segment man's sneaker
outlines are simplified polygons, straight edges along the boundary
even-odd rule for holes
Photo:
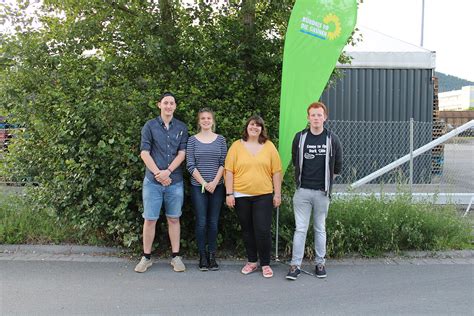
[[[171,264],[175,272],[181,272],[185,271],[185,266],[182,260],[181,256],[177,256],[173,258],[172,257]]]
[[[142,273],[146,271],[152,264],[152,260],[150,259],[148,259],[144,256],[143,255],[140,261],[136,266],[134,270],[136,272]]]
[[[299,276],[301,272],[299,268],[295,265],[291,265],[288,274],[286,275],[286,279],[292,280],[296,280],[298,276]]]
[[[325,268],[326,267],[322,264],[317,264],[315,268],[315,274],[317,278],[325,278],[327,276]]]

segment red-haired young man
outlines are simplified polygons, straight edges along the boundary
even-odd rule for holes
[[[326,277],[325,261],[326,249],[326,233],[325,224],[328,211],[333,180],[342,171],[342,146],[337,136],[332,132],[323,126],[328,117],[328,111],[325,105],[320,102],[310,104],[307,110],[309,127],[296,134],[292,145],[292,162],[295,168],[296,189],[293,201],[295,220],[295,226],[291,266],[286,278],[294,281],[300,273],[300,267],[303,259],[307,232],[311,215],[313,213],[313,224],[315,239],[315,275],[319,278]]]

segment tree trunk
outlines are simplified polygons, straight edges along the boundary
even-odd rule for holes
[[[256,8],[256,4],[255,0],[242,0],[242,18],[244,27],[247,33],[250,35],[255,33],[255,28]]]
[[[241,5],[241,13],[243,26],[242,41],[243,46],[242,59],[245,69],[249,72],[247,76],[251,77],[252,65],[252,59],[255,49],[255,35],[256,30],[255,26],[256,12],[256,0],[242,0]]]
[[[173,17],[173,0],[159,0],[160,15],[161,23],[160,30],[160,35],[163,41],[164,46],[164,50],[163,52],[167,61],[168,65],[170,65],[172,69],[176,69],[179,65],[180,61],[178,56],[176,56],[176,50],[174,49],[177,43],[177,29],[176,29]]]
[[[162,34],[164,41],[166,45],[172,45],[174,37],[173,27],[172,10],[172,3],[170,3],[174,0],[160,0],[159,3],[161,22]]]

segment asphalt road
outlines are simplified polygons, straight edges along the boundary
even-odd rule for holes
[[[280,263],[273,263],[275,275],[272,279],[264,279],[259,271],[245,277],[239,272],[242,262],[228,261],[221,263],[221,270],[216,272],[201,272],[194,261],[187,261],[187,271],[182,273],[173,272],[167,261],[159,260],[146,273],[140,274],[133,272],[135,262],[113,257],[94,257],[75,255],[42,255],[0,254],[1,295],[0,310],[1,315],[19,314],[52,315],[84,314],[105,315],[239,315],[262,314],[287,315],[474,315],[474,262],[472,257],[460,259],[435,259],[357,260],[329,261],[327,265],[328,277],[322,280],[303,273],[297,281],[286,281],[287,266]]]

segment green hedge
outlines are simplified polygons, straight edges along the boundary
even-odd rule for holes
[[[278,123],[278,106],[281,71],[282,36],[268,36],[268,31],[279,33],[284,28],[291,3],[270,3],[254,5],[254,25],[250,27],[242,22],[243,7],[232,3],[217,12],[203,2],[193,8],[181,7],[177,1],[134,2],[123,5],[100,1],[65,1],[48,0],[35,15],[43,24],[42,28],[34,29],[24,7],[11,11],[19,31],[14,34],[3,34],[0,49],[0,115],[11,114],[11,122],[25,127],[25,133],[13,141],[0,167],[0,175],[27,177],[40,184],[27,195],[38,208],[54,209],[59,217],[69,222],[80,232],[92,230],[110,242],[136,248],[141,246],[142,213],[141,186],[145,167],[139,156],[140,130],[147,120],[157,116],[156,100],[163,91],[170,90],[177,95],[179,103],[175,116],[189,125],[191,135],[195,132],[195,116],[199,108],[206,106],[215,110],[219,133],[227,137],[228,144],[240,137],[243,122],[252,114],[260,112],[268,123],[270,137],[276,139]],[[184,249],[193,249],[194,229],[188,195],[184,209],[182,232]],[[222,217],[222,230],[233,237],[237,234],[237,221],[233,212],[225,210]],[[165,229],[160,221],[157,243],[167,245]],[[87,57],[82,52],[98,48],[98,54]]]

